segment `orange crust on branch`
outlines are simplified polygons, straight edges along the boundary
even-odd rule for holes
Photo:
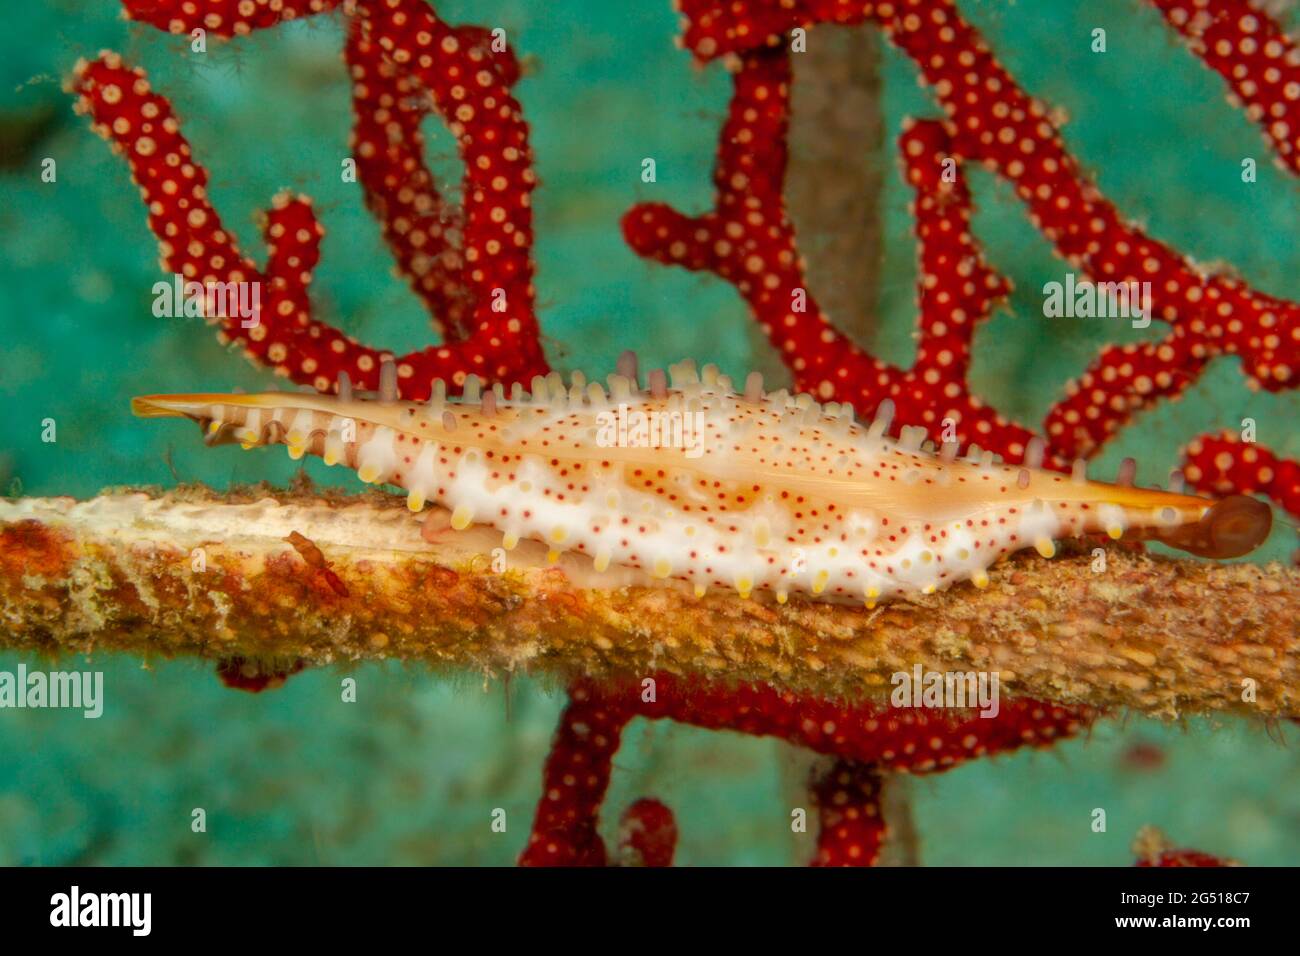
[[[1167,716],[1212,712],[1278,717],[1300,715],[1300,570],[1171,560],[1117,548],[1106,549],[1106,571],[1095,573],[1092,553],[1079,552],[1051,562],[1017,557],[996,567],[987,591],[965,586],[871,610],[794,600],[783,606],[716,592],[701,598],[629,573],[600,588],[577,554],[548,565],[543,546],[521,545],[501,572],[492,570],[497,536],[477,526],[427,542],[401,503],[378,493],[358,499],[305,489],[282,493],[265,487],[222,495],[191,486],[164,494],[120,491],[79,503],[67,498],[0,501],[0,648],[56,655],[100,650],[159,657],[245,658],[269,663],[302,660],[310,665],[392,658],[502,675],[517,671],[610,679],[663,671],[717,681],[754,682],[837,700],[885,699],[895,672],[996,670],[1008,695]],[[296,532],[317,546],[345,588],[331,587],[285,538]],[[1247,679],[1254,682],[1254,701],[1243,699]]]

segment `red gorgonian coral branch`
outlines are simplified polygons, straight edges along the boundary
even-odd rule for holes
[[[829,769],[814,774],[812,793],[819,815],[818,848],[811,866],[873,866],[877,862],[883,845],[889,834],[881,803],[883,779],[878,769],[872,765],[839,758]]]
[[[1238,433],[1224,431],[1218,435],[1203,436],[1190,444],[1185,452],[1187,462],[1183,470],[1188,482],[1198,490],[1210,494],[1263,494],[1293,515],[1300,516],[1300,462],[1281,458],[1261,444],[1243,441]]]
[[[790,53],[784,48],[749,51],[740,56],[728,118],[719,137],[719,155],[714,175],[718,203],[710,213],[690,219],[663,204],[641,204],[623,217],[624,238],[642,255],[695,270],[713,271],[734,284],[795,376],[796,384],[821,400],[849,402],[860,411],[872,411],[887,397],[895,402],[898,422],[923,424],[938,438],[943,418],[955,420],[959,438],[1019,460],[1033,433],[1006,420],[971,395],[964,386],[974,327],[1009,290],[1005,281],[986,266],[969,232],[970,196],[962,178],[945,179],[936,155],[948,155],[948,136],[939,122],[913,123],[900,140],[908,180],[917,192],[915,208],[922,263],[920,339],[916,364],[907,371],[888,365],[862,351],[831,324],[807,289],[782,193],[786,169],[789,113]]]
[[[1135,866],[1145,868],[1179,868],[1183,867],[1204,868],[1236,866],[1240,865],[1237,861],[1217,856],[1195,849],[1175,847],[1165,834],[1155,827],[1147,826],[1140,829],[1133,842],[1133,851],[1136,857]]]
[[[231,0],[122,0],[125,15],[130,19],[151,24],[159,29],[178,34],[202,29],[224,38],[246,35],[255,30],[274,26],[287,21],[331,10],[339,5],[340,0]]]
[[[727,55],[737,73],[735,92],[720,144],[715,180],[719,190],[716,211],[698,221],[656,205],[633,209],[623,222],[628,239],[641,254],[715,272],[736,283],[803,388],[824,399],[836,398],[869,412],[886,397],[895,398],[901,421],[925,424],[936,438],[941,417],[956,417],[958,436],[1020,461],[1025,451],[1025,431],[974,408],[962,363],[933,367],[921,408],[909,393],[908,372],[885,366],[852,346],[817,310],[791,307],[792,291],[801,286],[792,230],[781,206],[780,183],[784,173],[789,31],[815,23],[876,23],[916,64],[947,115],[945,141],[932,140],[933,150],[904,145],[908,179],[953,158],[980,162],[1013,184],[1036,226],[1070,265],[1100,282],[1150,282],[1153,316],[1172,326],[1165,338],[1143,344],[1107,347],[1050,411],[1043,425],[1051,464],[1091,455],[1138,411],[1183,393],[1216,355],[1239,354],[1250,385],[1270,390],[1292,388],[1300,379],[1300,307],[1252,289],[1232,276],[1210,274],[1128,222],[1083,174],[1043,104],[1029,97],[1000,65],[983,40],[948,0],[865,3],[846,0],[684,0],[685,44],[701,61]],[[1295,140],[1288,122],[1297,90],[1294,48],[1272,21],[1240,0],[1200,0],[1195,4],[1161,3],[1162,12],[1186,35],[1209,41],[1193,47],[1210,66],[1226,74],[1277,145]],[[924,236],[921,329],[953,324],[941,311],[954,292],[968,288],[969,259],[925,268]],[[737,133],[751,128],[757,116],[782,142],[764,145],[757,173],[738,163]],[[731,248],[705,257],[695,245],[719,217]],[[732,261],[763,263],[743,283]],[[752,193],[761,209],[733,201],[731,191]],[[776,235],[784,271],[769,263]],[[756,102],[749,76],[760,74],[762,102]],[[959,333],[968,344],[976,316]]]
[[[461,341],[473,325],[478,294],[471,283],[467,253],[465,209],[447,201],[439,191],[423,157],[423,137],[419,127],[434,103],[419,81],[383,55],[382,44],[371,38],[362,18],[350,21],[345,57],[353,78],[354,127],[351,141],[367,206],[378,220],[402,275],[425,303],[444,341]],[[452,28],[456,43],[482,57],[481,61],[508,88],[520,78],[520,66],[508,46],[495,42],[485,28],[469,25]],[[508,292],[502,286],[492,294],[500,301]],[[531,303],[531,288],[523,289]],[[523,266],[530,250],[524,249]]]
[[[652,867],[664,867],[671,866],[676,846],[678,832],[674,816],[669,808],[659,800],[652,798],[641,798],[628,807],[620,819],[620,865]]]
[[[348,44],[354,83],[358,169],[370,207],[377,212],[402,272],[442,322],[448,341],[395,358],[400,392],[407,398],[425,398],[435,377],[459,386],[470,372],[490,380],[526,380],[547,369],[533,307],[531,193],[535,184],[526,124],[510,89],[519,73],[509,53],[492,53],[483,30],[450,28],[419,0],[357,2]],[[125,156],[149,208],[150,227],[159,239],[164,268],[200,283],[259,282],[266,298],[256,321],[220,317],[221,337],[241,345],[250,358],[297,382],[328,391],[343,371],[361,388],[376,388],[381,360],[390,356],[312,318],[307,293],[322,231],[306,199],[277,196],[265,229],[272,252],[264,270],[242,255],[207,198],[207,172],[194,158],[166,99],[152,91],[143,72],[109,53],[78,65],[71,85],[98,131]],[[429,106],[448,122],[466,167],[462,207],[450,211],[433,186],[413,130]],[[277,16],[250,7],[239,21],[230,19],[234,4],[149,4],[149,20],[179,31],[206,24],[219,32],[245,32],[290,18],[282,7]],[[144,17],[144,4],[135,4],[131,13]]]
[[[615,683],[604,687],[585,679],[574,683],[543,773],[543,788],[529,842],[519,861],[526,865],[605,865],[606,856],[597,821],[623,731],[632,718],[668,719],[705,728],[774,737],[839,759],[850,779],[846,785],[836,772],[814,786],[824,830],[818,859],[826,863],[869,862],[875,858],[884,823],[865,809],[869,798],[878,799],[878,789],[866,784],[870,777],[888,771],[927,773],[944,771],[971,759],[1009,752],[1025,746],[1044,747],[1085,730],[1098,715],[1088,708],[1069,708],[1030,700],[1002,701],[999,712],[987,717],[972,709],[924,710],[867,703],[850,705],[782,692],[770,687],[687,684],[671,674],[657,674],[649,684]],[[833,811],[851,796],[862,804],[858,816],[839,816]],[[846,788],[843,801],[834,792]]]

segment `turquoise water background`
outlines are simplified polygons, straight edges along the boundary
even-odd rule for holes
[[[264,388],[273,378],[223,349],[199,322],[153,318],[150,287],[159,277],[155,242],[124,164],[75,116],[60,84],[78,58],[108,46],[148,69],[155,87],[170,96],[198,158],[210,169],[213,203],[249,253],[261,257],[252,215],[282,186],[311,194],[327,231],[312,293],[318,312],[370,343],[403,351],[431,341],[427,316],[397,278],[356,185],[339,181],[351,121],[339,17],[317,17],[193,54],[187,42],[121,21],[110,0],[31,0],[6,12],[0,57],[0,486],[29,495],[90,495],[111,484],[172,484],[166,454],[183,480],[287,483],[296,468],[284,455],[203,448],[190,430],[132,419],[127,400],[135,393]],[[0,711],[0,863],[509,864],[525,842],[562,693],[548,684],[518,678],[508,685],[390,664],[301,674],[275,692],[251,696],[222,688],[207,664],[100,657],[108,703],[99,721],[57,711]],[[659,199],[696,211],[710,203],[709,172],[730,85],[720,65],[700,70],[672,43],[677,21],[666,0],[461,0],[437,4],[445,20],[503,26],[530,71],[517,90],[530,123],[541,185],[535,194],[537,285],[548,354],[557,369],[605,370],[625,347],[657,365],[691,355],[733,374],[778,367],[733,290],[719,280],[642,262],[622,244],[617,219],[635,201]],[[1028,91],[1068,111],[1067,142],[1120,208],[1197,260],[1229,262],[1259,289],[1300,299],[1297,184],[1272,166],[1256,129],[1224,102],[1222,83],[1179,46],[1156,12],[1133,2],[963,3],[963,8]],[[938,864],[1126,864],[1136,828],[1154,822],[1180,843],[1262,865],[1300,862],[1300,762],[1291,746],[1297,732],[1241,721],[1164,724],[1130,715],[1047,752],[979,762],[910,785],[924,862]],[[814,837],[789,833],[790,807],[806,806],[807,755],[773,741],[637,721],[617,759],[606,824],[637,796],[658,795],[678,814],[681,864],[804,863]],[[1019,290],[976,339],[975,387],[1003,412],[1033,424],[1115,330],[1100,322],[1042,319],[1039,288],[1062,272],[1007,185],[975,171],[976,228],[990,259]],[[1250,395],[1233,360],[1220,360],[1183,402],[1148,413],[1100,458],[1102,475],[1133,453],[1148,480],[1164,475],[1191,436],[1256,418],[1260,441],[1296,457],[1298,397]],[[910,363],[915,268],[906,192],[895,172],[893,141],[904,115],[938,115],[905,57],[885,51],[887,141],[881,155],[860,157],[889,169],[883,196],[886,252],[874,345],[885,359]],[[460,177],[450,136],[427,123],[435,171]],[[1295,544],[1293,527],[1277,530],[1268,553],[1281,559]],[[350,674],[360,684],[357,704],[340,702],[339,680]],[[658,183],[640,182],[642,157],[657,158]],[[1241,182],[1242,158],[1259,160],[1259,182]],[[1108,30],[1108,53],[1091,53],[1091,29]],[[326,485],[346,480],[312,462],[307,472]],[[57,183],[40,182],[42,158],[57,160]],[[58,442],[41,442],[42,419],[58,421]],[[190,831],[193,808],[207,810],[207,833]],[[1090,829],[1095,807],[1107,809],[1107,833]],[[506,833],[491,831],[493,809],[506,810]],[[0,654],[0,669],[14,670],[20,658]]]

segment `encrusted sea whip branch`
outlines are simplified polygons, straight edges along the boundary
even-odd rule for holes
[[[913,671],[998,671],[1004,697],[1172,717],[1212,712],[1259,718],[1300,716],[1300,569],[1163,559],[1111,544],[1101,573],[1091,552],[1065,553],[1048,562],[1032,554],[1011,557],[987,590],[964,588],[882,604],[875,610],[792,597],[785,606],[718,590],[703,597],[629,571],[616,588],[582,556],[570,552],[551,565],[544,546],[523,540],[497,572],[491,553],[500,535],[476,526],[427,541],[403,504],[387,494],[355,497],[257,489],[222,496],[202,489],[180,489],[162,494],[116,492],[83,503],[64,498],[0,501],[0,603],[5,647],[52,654],[117,651],[164,657],[180,655],[270,663],[303,660],[312,666],[381,658],[421,661],[500,677],[518,670],[605,682],[671,671],[680,675],[683,688],[760,684],[826,701],[875,702],[889,696],[893,674]],[[290,540],[295,532],[319,549],[336,585]],[[999,720],[979,720],[992,733]]]

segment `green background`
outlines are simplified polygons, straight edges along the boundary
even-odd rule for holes
[[[32,495],[91,495],[108,484],[172,482],[167,453],[183,480],[287,482],[294,468],[284,455],[204,449],[189,430],[135,421],[127,411],[130,394],[265,387],[272,377],[222,349],[198,321],[151,316],[157,249],[125,167],[73,112],[59,85],[77,59],[109,46],[149,70],[155,87],[172,98],[226,225],[260,258],[252,216],[282,186],[310,193],[328,231],[312,291],[318,313],[373,344],[404,351],[431,341],[427,317],[397,278],[356,185],[339,182],[351,119],[338,16],[317,17],[193,54],[182,40],[122,21],[110,0],[30,0],[6,12],[0,57],[0,487]],[[0,711],[0,864],[304,863],[509,864],[524,844],[562,694],[556,687],[518,678],[508,685],[390,665],[302,673],[277,692],[253,696],[223,689],[207,665],[100,657],[108,704],[97,722],[59,711]],[[734,291],[719,280],[642,262],[621,243],[617,219],[634,201],[660,199],[697,211],[710,202],[709,171],[730,85],[720,65],[698,70],[673,43],[677,20],[666,0],[443,1],[444,19],[504,27],[530,73],[517,89],[530,123],[541,186],[535,193],[537,285],[548,354],[557,369],[603,370],[629,346],[657,365],[690,355],[740,377],[750,366],[777,368]],[[1229,262],[1261,290],[1300,299],[1293,238],[1300,213],[1296,182],[1273,168],[1256,129],[1224,102],[1222,83],[1176,43],[1158,15],[1140,3],[964,3],[963,8],[1028,91],[1068,111],[1067,143],[1120,208],[1197,260]],[[978,762],[910,786],[927,864],[1128,864],[1135,829],[1155,822],[1178,842],[1262,865],[1300,860],[1300,760],[1283,742],[1296,731],[1245,721],[1165,725],[1129,715],[1048,752]],[[780,864],[807,861],[813,837],[789,833],[790,808],[806,805],[807,755],[773,741],[637,721],[618,756],[605,826],[639,795],[659,795],[678,813],[681,863]],[[1007,185],[975,170],[976,228],[991,261],[1019,290],[977,338],[974,386],[1004,413],[1034,424],[1115,330],[1104,322],[1042,319],[1039,288],[1063,273]],[[1298,398],[1249,394],[1233,360],[1220,360],[1183,401],[1146,414],[1106,451],[1100,473],[1136,454],[1148,481],[1165,474],[1193,435],[1256,418],[1260,441],[1296,457]],[[889,169],[883,196],[886,253],[875,348],[893,362],[910,363],[916,254],[892,145],[904,115],[937,115],[907,59],[885,51],[886,145],[860,159]],[[426,125],[435,172],[460,177],[449,135],[433,120]],[[1294,526],[1279,527],[1267,553],[1282,558],[1294,547]],[[356,704],[340,702],[340,679],[351,674],[360,686]],[[658,183],[640,183],[640,160],[656,157]],[[1241,183],[1241,159],[1259,160],[1259,182]],[[1108,53],[1090,52],[1092,28],[1107,29]],[[192,808],[208,811],[207,833],[190,832]],[[42,158],[57,160],[57,183],[40,182]],[[57,443],[40,442],[45,417],[58,421]],[[1108,832],[1092,833],[1091,811],[1106,808]],[[507,833],[491,832],[492,809],[506,809]],[[307,471],[325,484],[344,480],[312,462]]]

